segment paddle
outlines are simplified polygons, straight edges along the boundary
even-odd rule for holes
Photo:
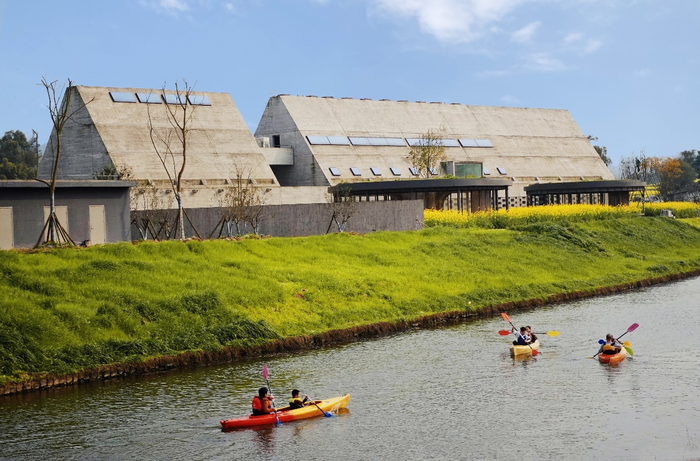
[[[504,311],[501,315],[505,321],[506,321],[514,328],[512,329],[516,329],[509,317]],[[528,345],[532,351],[532,355],[533,357],[538,355],[539,353],[537,350],[533,349],[531,345],[529,343]]]
[[[322,412],[325,417],[332,417],[332,414],[325,411],[312,399],[311,402]]]
[[[635,330],[639,327],[639,323],[633,323],[627,330],[627,331],[620,335],[616,340],[619,341],[620,338],[626,334],[631,332]],[[632,356],[633,356],[633,354],[632,350],[629,346],[629,342],[626,341],[623,345],[628,353]],[[600,351],[591,357],[587,357],[592,359],[596,357],[600,354]],[[605,342],[603,339],[599,340],[599,344],[604,344]]]
[[[262,374],[267,384],[270,395],[272,395],[271,387],[270,387],[268,378],[268,374],[267,365],[265,364],[263,368]],[[277,422],[278,425],[281,425],[281,422],[277,414],[276,406],[275,405],[274,400],[271,400],[273,408]]]
[[[552,337],[556,337],[559,335],[559,331],[549,331],[545,333],[536,333],[534,334],[541,335],[545,334]],[[512,332],[508,330],[499,330],[499,335],[504,336],[506,336],[512,334]]]

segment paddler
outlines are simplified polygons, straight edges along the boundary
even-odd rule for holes
[[[303,400],[299,397],[300,391],[295,388],[292,392],[292,397],[289,402],[290,409],[294,409],[303,408],[307,403],[310,399],[306,394]]]
[[[268,389],[265,387],[261,387],[258,392],[258,395],[253,398],[252,405],[252,414],[255,416],[263,415],[273,413],[276,411],[272,408],[272,401],[274,398],[272,395],[268,396]]]

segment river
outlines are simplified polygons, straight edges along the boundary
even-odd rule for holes
[[[545,460],[700,460],[700,310],[699,306],[700,278],[625,293],[508,314],[516,325],[531,324],[536,331],[559,330],[559,337],[540,335],[542,346],[537,357],[514,361],[508,354],[509,337],[498,336],[498,330],[509,327],[500,317],[435,329],[413,331],[385,338],[312,351],[298,356],[283,356],[224,366],[196,369],[0,398],[0,459],[46,459],[291,460],[476,460],[540,459]],[[316,399],[351,393],[347,409],[330,418],[322,417],[264,428],[222,432],[218,421],[248,413],[255,390],[264,384],[261,374],[263,363],[268,365],[271,386],[279,402],[286,401],[294,387]],[[635,355],[614,368],[589,359],[598,349],[597,341],[609,332],[619,335],[635,322],[641,327],[622,338],[630,342]]]

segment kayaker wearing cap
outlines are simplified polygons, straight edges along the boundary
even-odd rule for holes
[[[290,409],[296,409],[301,408],[305,406],[309,400],[308,394],[307,396],[306,394],[303,400],[299,397],[300,391],[296,389],[292,390],[292,397],[289,402]]]
[[[271,408],[271,403],[274,398],[273,396],[268,396],[268,389],[265,387],[261,387],[258,392],[258,395],[253,398],[252,405],[252,411],[254,416],[269,414],[275,412],[275,410]]]
[[[531,339],[529,335],[525,326],[520,328],[520,332],[518,334],[513,326],[512,331],[516,336],[516,341],[513,341],[513,345],[527,345],[531,343]]]
[[[608,355],[617,354],[622,348],[622,344],[614,338],[612,334],[608,333],[606,337],[605,343],[600,347],[599,352]]]

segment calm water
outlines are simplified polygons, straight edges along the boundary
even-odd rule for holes
[[[629,293],[511,314],[515,325],[530,324],[538,331],[560,330],[558,339],[542,335],[539,357],[515,361],[508,356],[509,338],[500,337],[497,330],[509,327],[500,317],[441,329],[421,331],[288,357],[132,379],[0,399],[0,459],[217,459],[404,460],[453,459],[700,460],[700,325],[700,278]],[[263,384],[260,373],[264,362],[268,364],[272,389],[282,402],[294,386],[316,399],[348,393],[352,394],[347,410],[331,418],[323,417],[261,429],[222,433],[219,420],[248,413],[255,390]],[[615,368],[586,358],[598,350],[597,340],[609,332],[620,335],[635,321],[642,326],[627,336],[635,355]]]

